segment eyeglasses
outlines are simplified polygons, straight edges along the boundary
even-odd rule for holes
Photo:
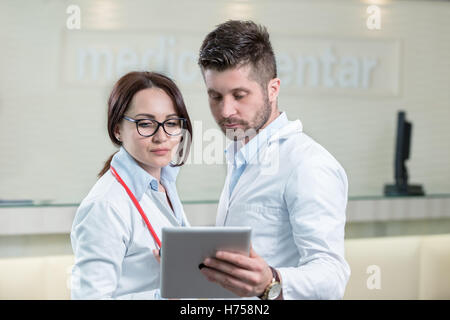
[[[137,131],[141,136],[148,137],[153,136],[158,130],[160,126],[161,126],[166,134],[172,136],[176,136],[181,135],[185,126],[186,118],[174,118],[168,119],[162,122],[159,122],[155,120],[149,119],[133,119],[126,116],[123,116],[124,119],[131,122],[135,122]]]

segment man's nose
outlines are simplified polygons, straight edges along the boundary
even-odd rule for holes
[[[236,113],[236,108],[234,99],[233,99],[230,97],[224,97],[223,99],[223,103],[221,112],[221,116],[224,118],[228,118]]]

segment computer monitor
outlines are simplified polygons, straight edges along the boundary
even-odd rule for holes
[[[404,111],[399,111],[397,119],[397,131],[394,164],[394,171],[395,185],[385,185],[384,194],[388,196],[420,196],[425,194],[421,185],[408,185],[408,171],[405,163],[410,157],[410,151],[412,128],[412,123],[406,120],[406,115]]]

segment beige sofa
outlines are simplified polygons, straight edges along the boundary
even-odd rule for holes
[[[438,235],[398,237],[361,239],[354,239],[346,240],[346,258],[352,270],[351,276],[346,289],[344,299],[450,299],[450,234]],[[380,281],[373,281],[375,276],[379,276]]]
[[[450,234],[440,235],[400,237],[357,239],[346,240],[346,257],[352,270],[352,274],[348,283],[344,299],[450,299]],[[71,254],[66,256],[53,256],[0,259],[0,299],[70,299],[70,276],[74,258]]]

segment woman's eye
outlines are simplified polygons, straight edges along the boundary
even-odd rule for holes
[[[139,127],[144,128],[153,127],[155,126],[154,122],[148,121],[142,121],[144,122],[139,122]]]
[[[171,127],[177,126],[179,124],[175,121],[168,121],[170,122],[166,122],[165,125]]]

